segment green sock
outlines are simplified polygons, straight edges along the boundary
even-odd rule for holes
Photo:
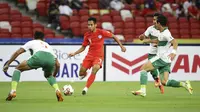
[[[47,79],[49,83],[55,90],[59,90],[58,84],[56,83],[56,79],[52,76],[51,76],[48,78]]]
[[[15,91],[16,91],[17,85],[20,79],[20,77],[21,71],[17,70],[16,69],[13,73],[11,85],[11,89]]]
[[[143,71],[140,72],[140,85],[147,85],[147,80],[148,76],[147,78],[147,72],[143,70]]]
[[[168,80],[166,86],[175,87],[181,87],[180,82],[175,80]]]
[[[151,74],[154,80],[156,80],[158,78],[158,74],[159,74],[157,69],[153,69],[155,70],[151,71]]]

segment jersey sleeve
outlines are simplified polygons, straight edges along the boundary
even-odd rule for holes
[[[144,34],[147,38],[150,34],[150,31],[151,27],[148,27],[146,31],[145,30]]]
[[[26,43],[22,46],[20,47],[22,48],[26,51],[32,48],[31,47],[32,42],[30,41]]]
[[[172,41],[174,39],[169,31],[168,33],[167,33],[165,38],[166,38],[168,42]]]
[[[104,30],[102,30],[102,33],[103,37],[113,37],[113,34],[111,32]]]
[[[87,47],[85,46],[89,45],[89,41],[85,33],[84,38],[82,45],[83,46]]]

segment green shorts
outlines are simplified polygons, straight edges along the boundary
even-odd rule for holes
[[[157,76],[159,74],[158,71],[158,69],[155,69],[150,72],[152,74],[150,75]],[[148,54],[148,60],[149,60],[156,56],[156,54]]]
[[[168,63],[165,62],[157,56],[154,57],[150,59],[150,60],[155,69],[158,69],[160,73],[161,74],[165,72],[169,72],[170,74],[170,65],[172,64]]]
[[[54,69],[55,62],[55,58],[54,57],[51,53],[42,51],[39,51],[35,53],[32,57],[27,60],[27,62],[28,66],[32,69],[42,68],[45,73],[45,74],[49,74],[49,75],[53,73]]]

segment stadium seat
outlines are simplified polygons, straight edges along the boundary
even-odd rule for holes
[[[195,38],[200,39],[200,34],[195,34],[197,35],[192,35],[192,38]]]
[[[130,28],[132,28],[130,29],[134,28],[134,23],[132,22],[125,22],[124,25],[125,30],[127,27],[127,29]]]
[[[168,17],[168,22],[171,23],[177,23],[177,19],[174,17]]]
[[[135,22],[145,22],[145,18],[143,17],[137,17],[136,15],[135,20]]]
[[[45,2],[38,2],[37,4],[37,8],[36,9],[39,17],[40,16],[47,16],[47,8]]]
[[[70,27],[70,22],[68,21],[61,21],[60,24],[61,30],[68,30]]]
[[[87,28],[88,26],[88,22],[82,22],[81,24],[81,28]]]
[[[0,38],[10,38],[11,37],[10,33],[0,33]]]
[[[137,36],[144,33],[145,31],[145,29],[143,28],[139,28],[138,30],[137,28],[135,32],[136,36]]]
[[[177,28],[173,29],[170,28],[170,33],[171,31],[172,36],[177,35],[179,35],[180,34],[178,29]]]
[[[120,12],[115,10],[111,10],[110,13],[111,16],[120,16]]]
[[[116,28],[114,32],[114,34],[121,34],[119,35],[123,34],[123,29],[119,28]]]
[[[61,39],[65,38],[64,35],[55,35],[55,38],[61,38]]]
[[[25,33],[27,34],[22,34],[22,38],[33,38],[33,34],[31,33]]]
[[[135,22],[135,27],[138,28],[146,28],[146,26],[144,22]]]
[[[10,21],[14,22],[15,21],[20,21],[21,23],[21,15],[10,15]]]
[[[83,22],[87,22],[87,21],[89,17],[90,16],[81,16],[80,21]]]
[[[89,3],[88,7],[89,5],[89,9],[99,9],[98,4],[94,3]]]
[[[187,18],[183,17],[182,17],[178,19],[179,23],[187,23],[188,22]]]
[[[44,32],[44,28],[39,27],[41,28],[37,27],[35,28],[33,28],[33,35],[35,32],[36,31]]]
[[[80,28],[80,22],[71,22],[70,24],[70,28]]]
[[[192,18],[189,19],[190,23],[196,23],[200,24],[200,21],[196,19]]]
[[[14,38],[22,38],[22,35],[20,34],[13,34],[12,32],[11,37]]]
[[[82,16],[89,15],[89,10],[85,9],[80,9],[79,12],[79,16]]]
[[[73,16],[78,16],[78,11],[75,9],[73,9]]]
[[[9,23],[12,25],[10,26],[15,27],[21,27],[21,22],[19,21],[14,21]]]
[[[5,8],[9,8],[10,6],[9,7],[8,3],[0,3],[0,9]]]
[[[81,28],[81,35],[83,35],[89,30],[87,28]]]
[[[133,35],[124,35],[125,41],[128,42],[133,42]]]
[[[112,22],[112,20],[111,16],[101,16],[101,22]]]
[[[45,38],[55,38],[55,34],[50,33],[48,34],[49,33],[45,34]]]
[[[191,23],[190,26],[191,29],[198,29],[200,30],[200,24],[198,23]],[[191,30],[191,31],[192,31],[193,30]]]
[[[180,28],[178,27],[180,26],[176,23],[169,23],[169,25],[168,25],[170,29]]]
[[[199,35],[200,33],[200,29],[191,29],[190,31],[191,35]]]
[[[22,30],[22,35],[23,33],[22,37],[24,34],[33,34],[33,31],[31,27],[23,27]]]
[[[114,16],[112,18],[114,23],[115,22],[123,22],[122,18],[120,17],[122,16]]]
[[[79,22],[80,21],[80,17],[78,16],[70,16],[70,22]]]
[[[10,13],[10,9],[8,8],[4,8],[0,9],[0,15],[5,14],[9,14]]]
[[[73,35],[76,36],[81,36],[81,31],[80,27],[76,27],[78,28],[72,28]]]
[[[130,17],[126,18],[124,22],[134,22],[134,19],[132,18],[128,18]]]
[[[114,27],[115,28],[124,28],[124,22],[114,22],[112,23]]]
[[[146,17],[146,22],[151,22],[152,24],[153,20],[153,17]]]
[[[5,14],[1,15],[0,13],[0,21],[10,21],[10,18],[8,14]]]
[[[21,22],[21,27],[32,27],[32,21],[23,21],[25,22]]]
[[[179,28],[184,29],[189,29],[190,28],[189,23],[190,22],[184,22],[186,23],[182,22],[184,23],[179,24]]]
[[[130,35],[135,34],[135,31],[131,28],[127,28],[129,29],[124,29],[123,32],[124,35]]]
[[[22,27],[12,27],[12,34],[21,34],[22,33],[21,28]]]
[[[32,17],[26,16],[22,16],[21,18],[21,22],[30,21],[28,22],[32,22],[34,21],[30,18]]]
[[[69,17],[61,15],[60,17],[59,15],[59,21],[69,21]],[[73,17],[74,17],[74,16],[73,15]]]
[[[18,10],[10,10],[10,15],[22,15],[20,11]]]

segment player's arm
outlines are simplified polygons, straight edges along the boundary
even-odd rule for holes
[[[56,76],[57,72],[58,73],[60,66],[60,64],[57,58],[56,57],[55,69],[53,75],[55,78]]]
[[[175,56],[176,56],[178,44],[176,40],[177,39],[174,39],[169,42],[171,43],[173,48],[172,53],[168,56],[172,59],[170,60],[174,60]]]
[[[80,53],[84,51],[86,47],[82,45],[76,52],[68,54],[68,57],[76,56],[75,55]]]
[[[141,41],[148,38],[148,37],[144,35],[146,34],[140,34],[142,35],[138,35],[140,36],[138,37]]]
[[[7,71],[8,68],[11,63],[21,54],[25,52],[25,49],[21,48],[19,49],[14,53],[6,64],[3,69],[3,71]]]
[[[121,48],[121,51],[124,52],[126,51],[126,49],[119,40],[113,33],[112,35],[113,39],[118,43]]]

